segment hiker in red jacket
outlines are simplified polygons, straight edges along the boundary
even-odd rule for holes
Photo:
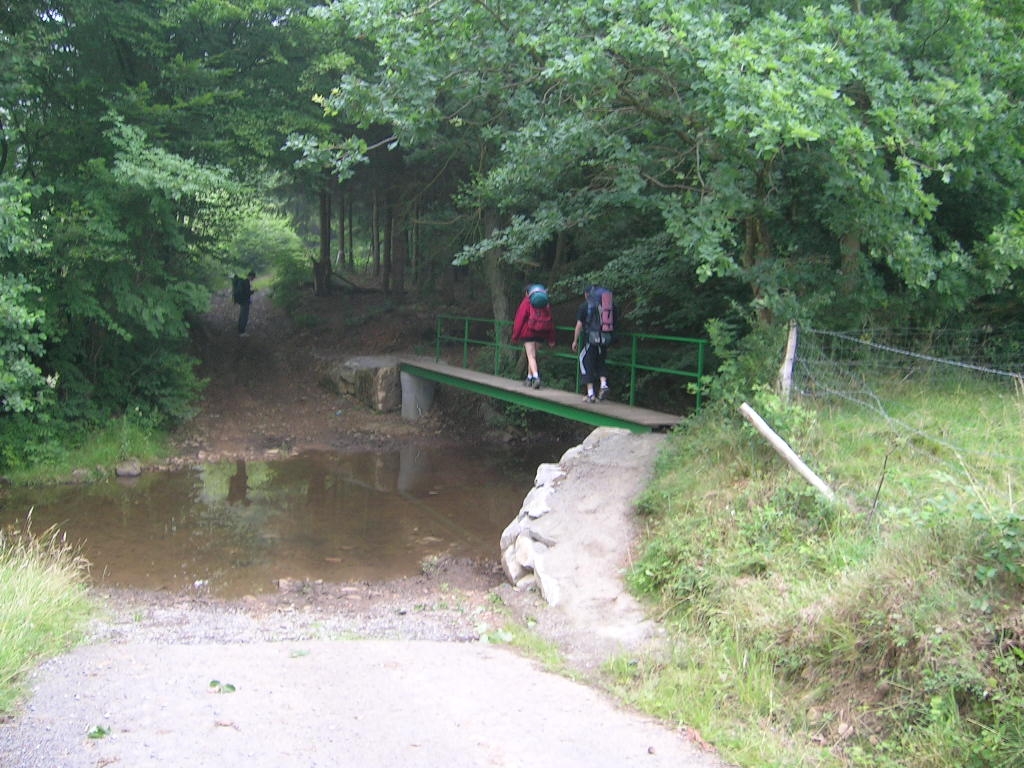
[[[546,290],[541,284],[531,284],[526,287],[523,298],[517,310],[513,325],[512,336],[512,343],[522,343],[527,357],[528,373],[525,385],[539,390],[541,385],[537,362],[537,343],[547,342],[549,347],[555,347],[555,328]]]

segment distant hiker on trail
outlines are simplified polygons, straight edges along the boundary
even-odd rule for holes
[[[525,385],[539,390],[541,383],[537,362],[537,343],[547,342],[549,347],[554,348],[556,335],[547,292],[543,285],[536,284],[527,285],[515,316],[511,338],[513,343],[522,343],[526,354],[528,370]]]
[[[232,277],[233,289],[233,301],[239,305],[239,313],[237,326],[239,335],[244,335],[247,327],[251,298],[254,291],[251,286],[256,276],[255,271],[250,271],[245,279],[235,275]]]
[[[597,400],[606,400],[609,391],[606,359],[608,346],[613,340],[613,333],[617,320],[617,309],[614,304],[612,292],[608,289],[592,285],[584,290],[584,301],[578,309],[571,350],[579,353],[579,369],[582,383],[587,387],[584,402],[593,403]],[[584,338],[584,344],[581,350],[579,343],[582,334]],[[599,385],[595,398],[595,383]]]

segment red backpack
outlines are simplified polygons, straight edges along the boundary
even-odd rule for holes
[[[529,311],[525,326],[526,333],[524,335],[528,337],[541,337],[546,338],[553,329],[554,325],[552,314],[549,306],[538,308],[531,305]]]

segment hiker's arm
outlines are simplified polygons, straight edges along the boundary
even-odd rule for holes
[[[574,352],[578,351],[579,339],[580,335],[582,331],[583,325],[582,321],[577,320],[574,330],[574,334],[572,343],[571,348]]]

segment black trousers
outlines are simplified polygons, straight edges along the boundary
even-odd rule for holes
[[[587,343],[579,353],[579,366],[581,382],[585,385],[598,382],[601,377],[607,378],[608,372],[606,363],[607,347],[600,344]]]
[[[246,302],[239,305],[239,314],[237,327],[239,335],[240,334],[244,333],[247,325],[250,307],[250,302]]]

